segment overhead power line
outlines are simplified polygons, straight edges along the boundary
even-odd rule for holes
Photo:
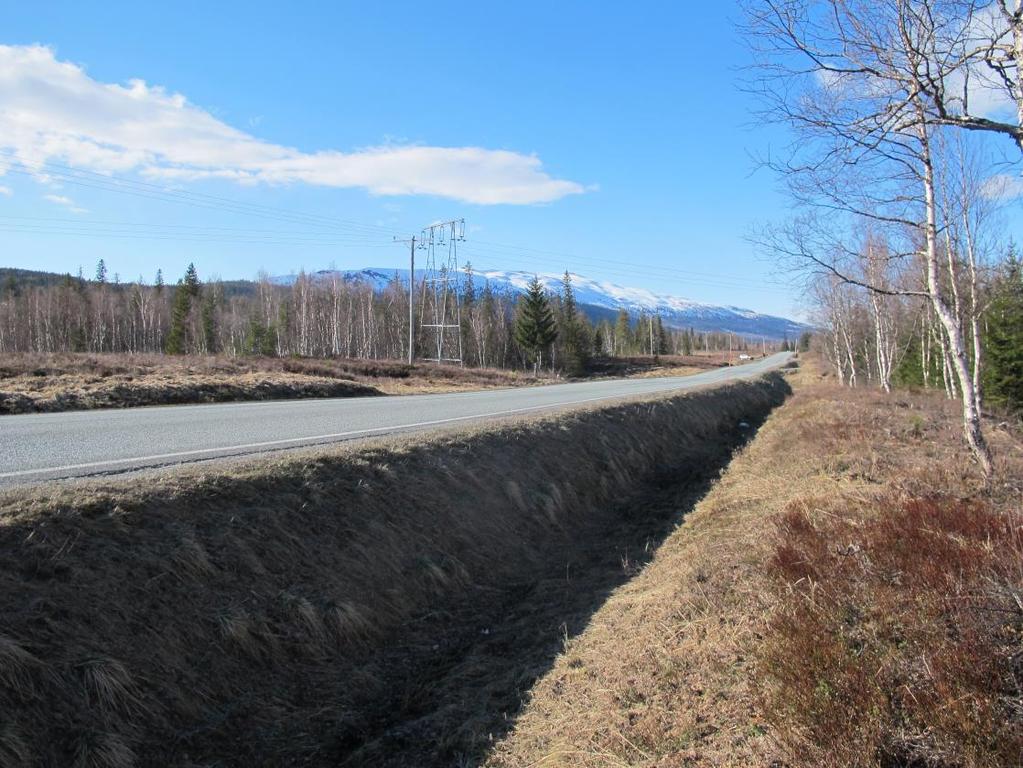
[[[294,231],[196,225],[109,221],[79,221],[31,217],[0,216],[0,231],[13,233],[125,239],[279,245],[373,248],[391,248],[399,230],[388,227],[243,201],[74,167],[48,160],[36,170],[10,165],[7,171],[36,177],[43,175],[67,184],[141,198],[173,203],[293,225],[302,229]],[[462,253],[473,258],[499,262],[496,269],[505,269],[516,264],[519,268],[550,273],[589,267],[625,280],[638,276],[674,280],[684,284],[729,289],[748,287],[749,281],[733,276],[568,253],[490,241],[476,241]],[[761,283],[757,287],[761,292],[788,293],[781,285],[772,286]],[[11,153],[0,151],[0,157],[15,159]],[[552,259],[561,259],[556,269],[552,269]],[[130,228],[128,232],[117,231],[119,227]]]

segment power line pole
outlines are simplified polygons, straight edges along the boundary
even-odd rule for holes
[[[410,243],[410,264],[409,287],[409,330],[408,353],[408,363],[411,367],[414,363],[415,329],[414,314],[415,272],[415,251],[417,243],[417,239],[414,235],[412,238],[403,240],[396,240],[396,242]]]
[[[429,285],[432,292],[434,323],[423,323],[421,327],[432,329],[436,334],[436,357],[430,359],[438,363],[448,362],[463,365],[461,322],[461,306],[460,277],[458,269],[457,244],[465,240],[465,219],[456,219],[431,225],[423,229],[420,238],[420,247],[427,251],[427,264],[424,279],[424,299]],[[452,331],[456,335],[457,358],[452,351],[445,351],[447,337]],[[447,254],[443,253],[443,247],[447,245]]]
[[[410,266],[409,289],[409,339],[408,360],[410,367],[414,363],[414,286],[416,237],[413,236],[410,241]]]

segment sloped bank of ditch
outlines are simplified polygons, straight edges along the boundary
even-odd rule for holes
[[[549,666],[558,639],[574,635],[611,588],[630,576],[685,509],[676,490],[680,481],[702,490],[751,430],[789,393],[783,377],[774,374],[759,381],[658,400],[614,406],[419,440],[317,452],[213,472],[205,470],[110,487],[92,486],[0,501],[0,765],[433,765],[470,764],[511,721],[523,690]],[[657,489],[673,485],[669,504]]]

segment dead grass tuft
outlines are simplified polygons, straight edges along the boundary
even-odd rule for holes
[[[283,593],[282,600],[294,631],[300,638],[299,643],[309,652],[315,654],[323,650],[327,636],[324,624],[318,611],[309,600],[304,597],[288,593]]]
[[[105,712],[128,711],[138,707],[139,703],[132,677],[123,663],[111,658],[93,658],[80,663],[79,668],[89,704]]]
[[[376,628],[371,620],[360,607],[351,602],[344,601],[339,604],[329,608],[327,612],[328,620],[327,624],[335,635],[337,642],[343,646],[351,644],[360,645],[368,641],[374,636]]]
[[[133,768],[136,764],[136,755],[126,740],[117,734],[87,731],[79,736],[75,748],[73,768]]]
[[[32,680],[32,671],[40,666],[38,659],[15,641],[0,634],[0,683],[16,692],[20,696],[28,695],[35,689]]]
[[[253,659],[262,659],[266,654],[266,647],[260,642],[258,629],[249,614],[243,610],[238,610],[219,618],[219,624],[222,637],[238,647],[244,653]]]
[[[209,575],[214,571],[214,567],[210,560],[206,549],[190,535],[183,537],[178,547],[171,556],[171,561],[176,567],[177,573],[196,579],[200,579]]]
[[[4,722],[0,729],[0,768],[28,768],[34,764],[33,753],[20,732],[12,722]]]

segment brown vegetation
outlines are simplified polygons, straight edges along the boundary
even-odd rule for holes
[[[958,432],[956,404],[933,395],[852,390],[822,383],[805,371],[797,376],[796,395],[774,414],[642,572],[611,596],[538,684],[510,736],[497,745],[487,764],[495,767],[548,766],[987,766],[1019,764],[1021,738],[1019,652],[1023,622],[1019,501],[1023,471],[1023,448],[1018,438],[1000,430],[991,432],[1001,462],[995,482],[986,485]]]
[[[534,377],[508,370],[474,369],[424,363],[412,367],[397,361],[293,358],[88,354],[7,354],[0,361],[0,414],[186,403],[442,392],[536,384]]]
[[[401,394],[438,393],[521,386],[557,381],[561,378],[550,373],[535,378],[531,372],[465,367],[422,362],[412,366],[400,361],[330,358],[305,358],[190,356],[67,353],[41,354],[17,353],[0,358],[0,415],[7,414],[191,403]],[[728,364],[716,353],[685,356],[610,358],[596,362],[587,377],[637,377],[689,375]]]
[[[196,468],[109,485],[97,482],[0,496],[0,765],[368,765],[449,765],[473,762],[510,723],[520,697],[616,583],[631,576],[681,510],[674,482],[690,483],[723,465],[737,441],[787,394],[787,385],[776,375],[768,380],[673,397],[404,442],[391,439],[367,447],[322,449],[221,469]],[[670,492],[653,509],[628,494],[667,477]]]
[[[865,510],[846,499],[836,509],[818,499],[795,502],[781,522],[781,537],[772,568],[784,591],[762,655],[764,675],[770,684],[766,709],[781,738],[804,765],[1004,766],[1018,764],[1023,753],[1023,714],[1020,705],[1023,671],[1020,667],[1023,614],[1020,597],[1023,556],[1019,510],[998,510],[985,501],[943,497],[903,498],[894,496],[873,500]]]

